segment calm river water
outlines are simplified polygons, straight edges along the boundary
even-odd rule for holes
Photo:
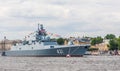
[[[68,57],[6,57],[0,56],[0,71],[120,71],[120,56],[92,56],[76,57],[72,57],[66,58]]]

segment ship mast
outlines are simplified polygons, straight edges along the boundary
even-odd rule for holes
[[[45,40],[46,33],[45,29],[44,29],[42,24],[38,24],[38,30],[36,34],[36,40],[39,41]]]
[[[38,32],[40,30],[39,26],[40,24],[38,22]]]

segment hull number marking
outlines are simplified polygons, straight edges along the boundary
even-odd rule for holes
[[[63,54],[64,53],[62,49],[57,49],[57,53],[59,54]]]

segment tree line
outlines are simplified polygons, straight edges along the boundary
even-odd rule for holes
[[[101,36],[96,36],[98,37],[91,38],[91,43],[90,41],[91,45],[95,45],[98,44],[103,43],[104,38],[105,39],[109,40],[109,44],[107,45],[109,48],[109,50],[120,50],[120,37],[117,38],[114,34],[107,34],[106,36],[102,38]],[[56,40],[59,45],[63,45],[65,40],[64,38],[60,38],[56,39]]]
[[[95,45],[98,44],[103,43],[103,39],[108,39],[109,40],[109,44],[107,45],[109,48],[109,50],[120,50],[120,37],[117,38],[114,34],[108,34],[103,38],[99,36],[94,38],[91,38],[91,45]]]

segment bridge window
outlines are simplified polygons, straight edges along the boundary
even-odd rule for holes
[[[54,48],[54,46],[50,46],[50,48]]]

